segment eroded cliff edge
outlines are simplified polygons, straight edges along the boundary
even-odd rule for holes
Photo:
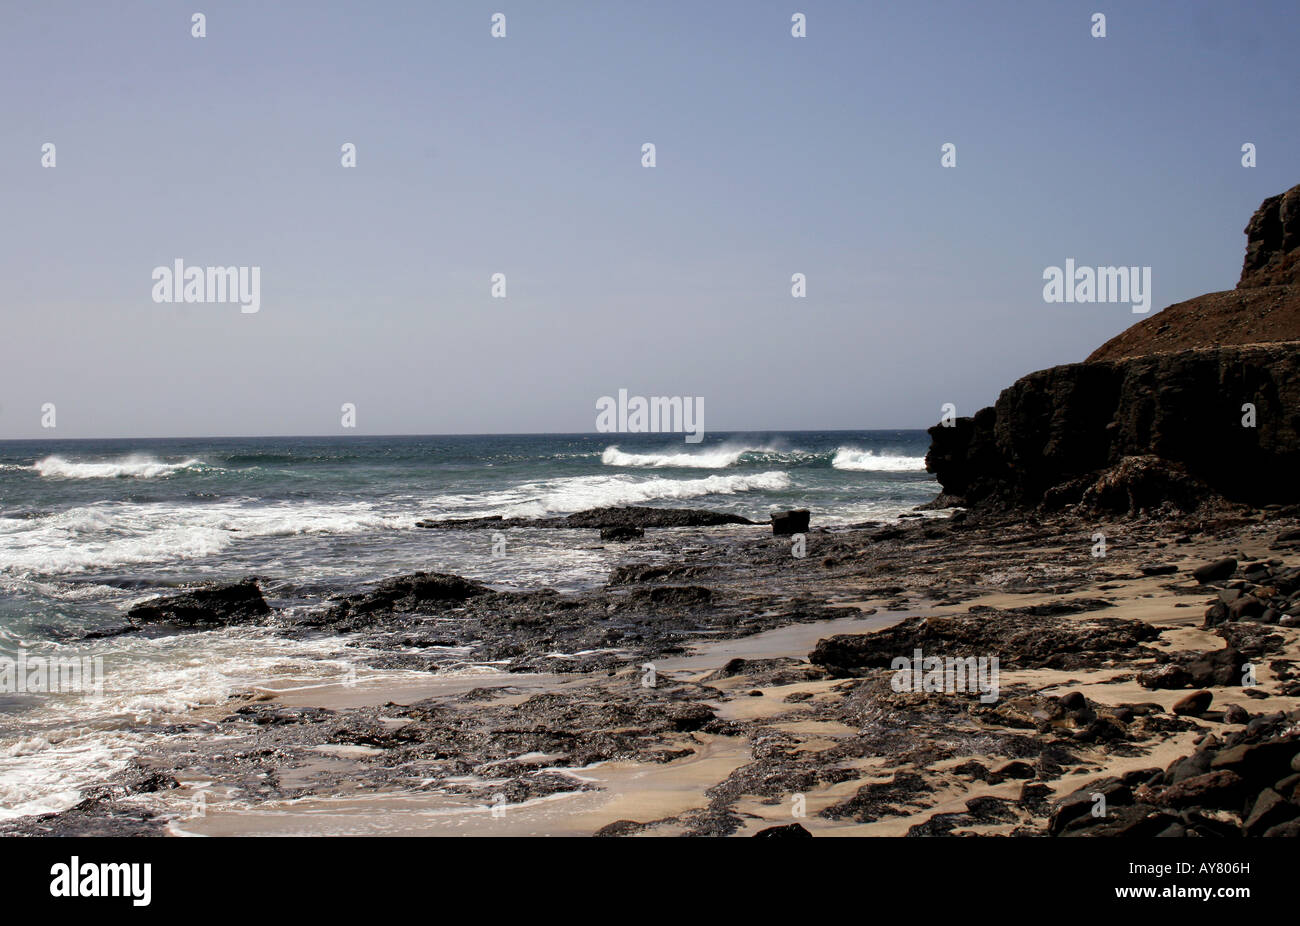
[[[937,476],[947,501],[973,506],[1060,508],[1073,505],[1110,511],[1135,511],[1169,507],[1189,511],[1217,496],[1254,505],[1300,502],[1300,246],[1300,185],[1266,200],[1250,219],[1245,263],[1237,290],[1203,296],[1165,309],[1110,340],[1084,362],[1054,367],[1027,375],[1002,392],[995,404],[949,426],[932,427],[927,468]]]

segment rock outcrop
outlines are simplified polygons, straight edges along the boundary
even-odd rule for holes
[[[337,599],[333,602],[332,616],[335,620],[367,614],[400,612],[417,613],[431,613],[443,608],[461,603],[475,596],[489,594],[492,590],[483,584],[451,574],[418,572],[385,580],[369,591]]]
[[[132,607],[127,614],[127,618],[133,625],[154,624],[168,624],[184,626],[209,626],[251,622],[269,615],[271,611],[255,579],[249,578],[240,582],[199,588],[179,595],[154,598]]]
[[[756,523],[740,515],[699,509],[674,509],[639,506],[592,508],[562,517],[530,518],[493,516],[459,519],[427,519],[416,522],[417,527],[429,529],[490,529],[497,530],[514,527],[553,528],[606,529],[627,527],[634,528],[694,527],[734,524],[750,525]]]
[[[1245,230],[1248,240],[1246,253],[1238,289],[1296,284],[1300,282],[1300,184],[1286,192],[1266,199],[1252,217]]]
[[[1060,508],[1073,505],[1114,514],[1171,507],[1185,512],[1216,496],[1252,504],[1300,502],[1300,497],[1300,368],[1300,218],[1299,186],[1262,204],[1247,228],[1250,243],[1239,289],[1181,303],[1129,329],[1081,363],[1059,366],[1027,375],[1002,392],[995,404],[949,426],[932,427],[927,469],[936,474],[945,493],[972,505]]]

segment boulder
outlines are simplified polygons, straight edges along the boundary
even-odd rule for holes
[[[1205,712],[1209,707],[1213,699],[1212,693],[1207,691],[1198,691],[1184,697],[1174,704],[1172,710],[1175,715],[1186,716],[1197,716]]]
[[[1300,807],[1284,798],[1271,788],[1265,788],[1258,795],[1243,825],[1247,836],[1261,835],[1272,827],[1300,818]]]
[[[1248,711],[1240,705],[1236,704],[1232,704],[1225,709],[1223,717],[1223,722],[1227,724],[1238,725],[1243,725],[1249,723],[1251,717]]]
[[[482,584],[453,574],[419,572],[392,578],[379,583],[370,591],[333,600],[332,617],[338,619],[380,612],[419,613],[442,608],[462,602],[471,597],[490,593],[492,589]]]
[[[1207,652],[1185,663],[1183,667],[1189,675],[1189,685],[1201,688],[1234,686],[1240,684],[1243,676],[1243,670],[1248,660],[1240,651],[1231,646],[1221,650]]]
[[[250,622],[269,615],[271,611],[255,579],[250,578],[235,583],[202,587],[178,595],[154,598],[133,607],[127,612],[127,619],[134,624],[166,623],[184,626],[215,626]]]
[[[1081,692],[1073,691],[1059,696],[1059,700],[1062,706],[1068,711],[1077,711],[1082,710],[1087,707],[1087,701],[1085,696]]]
[[[1247,791],[1245,781],[1237,774],[1229,770],[1219,770],[1183,779],[1164,790],[1157,798],[1160,804],[1177,808],[1195,806],[1199,807],[1238,808]]]
[[[1221,581],[1230,577],[1235,573],[1238,565],[1237,560],[1233,558],[1226,558],[1202,565],[1193,571],[1193,577],[1197,582],[1204,584]]]
[[[1192,676],[1186,669],[1179,665],[1170,663],[1137,674],[1137,682],[1143,687],[1154,690],[1159,689],[1179,689],[1189,687],[1192,683]]]
[[[1255,743],[1244,743],[1222,750],[1215,755],[1210,766],[1211,770],[1226,769],[1234,771],[1249,781],[1270,784],[1285,776],[1290,770],[1290,764],[1300,747],[1294,740],[1274,740]]]
[[[806,509],[798,509],[781,512],[772,512],[771,517],[771,522],[774,535],[791,535],[808,532],[810,517],[810,511]]]

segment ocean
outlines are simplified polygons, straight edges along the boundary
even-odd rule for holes
[[[129,606],[187,583],[258,576],[269,602],[279,608],[309,607],[359,584],[421,569],[456,573],[502,589],[552,588],[572,590],[601,584],[627,547],[602,544],[592,531],[518,529],[505,532],[510,555],[493,555],[493,532],[424,530],[414,525],[423,518],[558,516],[599,506],[638,505],[719,509],[763,521],[771,510],[809,507],[814,527],[893,519],[935,496],[939,486],[923,467],[929,439],[923,430],[714,434],[693,445],[670,435],[534,435],[188,439],[0,442],[0,658],[40,666],[42,661],[97,659],[95,691],[41,691],[41,685],[0,678],[0,818],[65,809],[78,801],[85,787],[124,766],[141,740],[141,725],[162,723],[275,677],[336,679],[365,654],[338,637],[291,641],[263,628],[239,627],[155,637],[135,635],[83,642],[84,632],[119,625]],[[490,672],[492,667],[449,665],[448,671]]]

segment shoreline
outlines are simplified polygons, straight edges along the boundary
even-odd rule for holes
[[[1274,641],[1258,660],[1256,697],[1232,686],[1213,686],[1211,709],[1193,717],[1169,713],[1192,689],[1142,688],[1136,678],[1160,659],[1223,649],[1223,633],[1200,626],[1215,588],[1194,582],[1191,570],[1231,552],[1244,561],[1300,558],[1269,548],[1274,536],[1300,526],[1294,512],[1235,509],[1217,516],[1087,522],[1074,516],[980,515],[904,519],[896,524],[808,532],[806,558],[793,558],[789,541],[760,526],[654,528],[628,546],[610,585],[582,594],[481,592],[456,600],[416,601],[417,613],[378,609],[362,592],[346,613],[276,626],[286,635],[346,632],[387,654],[371,660],[376,669],[419,667],[423,648],[463,643],[452,624],[510,671],[320,685],[294,689],[282,678],[220,705],[197,709],[153,739],[127,771],[63,813],[9,820],[0,829],[11,834],[116,834],[164,835],[385,833],[743,835],[795,823],[815,835],[1048,834],[1066,797],[1091,782],[1152,774],[1238,727],[1220,713],[1235,704],[1257,717],[1300,708],[1300,686],[1288,677],[1300,651],[1300,628],[1266,625]],[[816,664],[819,641],[914,627],[913,617],[967,620],[972,633],[1019,632],[983,640],[1002,662],[1000,698],[990,706],[964,695],[892,691],[888,669]],[[1111,636],[1094,651],[1060,649],[1058,643],[1102,627]],[[1105,559],[1092,558],[1090,536],[1099,529],[1112,540]],[[1144,576],[1141,566],[1156,562],[1178,567],[1174,574]],[[1061,697],[1082,695],[1082,711],[1060,709]],[[644,685],[647,663],[654,666],[654,686]],[[1158,705],[1136,716],[1125,705]]]

